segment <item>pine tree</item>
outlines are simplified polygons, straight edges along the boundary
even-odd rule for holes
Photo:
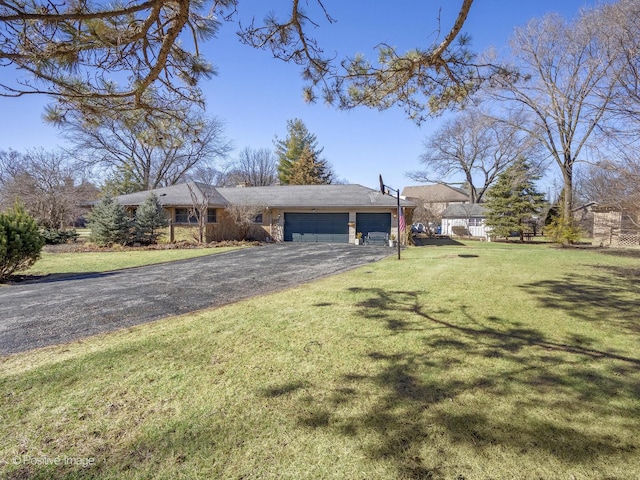
[[[564,215],[565,210],[564,206],[565,198],[564,189],[562,189],[558,198],[556,205],[550,208],[545,219],[545,233],[554,243],[572,244],[579,240],[582,235],[580,228],[574,223],[573,218],[566,219]]]
[[[288,133],[285,140],[275,140],[275,152],[279,160],[278,167],[278,176],[281,183],[286,184],[292,183],[290,180],[293,165],[299,161],[304,151],[308,150],[317,162],[324,148],[317,148],[317,139],[315,135],[311,133],[301,119],[287,120],[287,127]],[[320,172],[321,178],[325,177],[323,181],[313,183],[329,183],[333,175],[325,161],[321,161],[324,163],[324,170]],[[328,175],[329,181],[326,180]]]
[[[119,204],[117,200],[110,196],[106,196],[97,204],[93,208],[90,214],[89,223],[91,230],[91,239],[100,245],[123,244],[129,243],[132,239],[131,230],[131,222],[123,206]]]
[[[149,187],[139,182],[137,182],[131,165],[125,165],[116,168],[106,180],[102,188],[103,193],[114,196],[138,192],[144,190]]]
[[[523,158],[519,158],[500,175],[495,185],[488,191],[485,206],[488,211],[486,225],[491,228],[492,236],[508,238],[513,233],[517,232],[522,240],[526,221],[539,212],[544,203],[544,195],[536,191],[534,183],[539,177],[533,173],[531,167]]]
[[[4,213],[0,214],[0,280],[4,279],[16,271],[24,270],[34,264],[38,259],[45,241],[40,233],[36,220],[28,214],[22,206],[17,201],[13,208]]]
[[[168,226],[168,221],[167,216],[158,198],[153,192],[149,195],[136,211],[136,218],[135,222],[136,232],[136,237],[137,241],[147,244],[156,243],[161,234],[158,230]]]
[[[326,161],[317,159],[309,149],[305,148],[297,161],[292,164],[289,173],[289,184],[294,185],[310,185],[327,184],[331,183],[332,177],[332,173],[327,169]]]

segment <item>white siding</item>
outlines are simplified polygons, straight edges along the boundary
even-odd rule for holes
[[[470,225],[470,219],[464,219],[458,218],[454,219],[446,218],[442,218],[442,235],[454,235],[453,230],[453,226],[462,226],[468,229],[469,232],[472,237],[486,237],[487,233],[485,224],[483,219],[480,223],[480,225]]]

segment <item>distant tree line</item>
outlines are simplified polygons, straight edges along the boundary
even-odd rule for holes
[[[83,213],[87,211],[87,205],[98,197],[99,189],[68,161],[68,157],[61,152],[51,152],[43,150],[34,150],[23,154],[9,149],[9,151],[0,151],[0,211],[10,209],[17,200],[35,220],[47,238],[53,243],[67,240],[65,231],[81,222]]]

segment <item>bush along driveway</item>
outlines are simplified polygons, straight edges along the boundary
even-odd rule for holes
[[[360,247],[338,244],[300,244],[286,243],[243,249],[231,252],[169,263],[104,273],[91,273],[36,283],[18,284],[0,289],[0,354],[8,354],[70,341],[171,316],[234,302],[249,297],[279,290],[325,276],[348,270],[367,263],[377,261],[393,254],[394,250],[382,247]]]

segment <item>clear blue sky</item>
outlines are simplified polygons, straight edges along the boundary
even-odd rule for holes
[[[324,157],[333,165],[338,177],[377,189],[378,173],[382,174],[387,185],[401,187],[415,183],[406,177],[406,172],[420,169],[419,159],[425,138],[439,126],[441,119],[430,121],[419,127],[409,121],[401,110],[396,109],[380,112],[363,108],[346,112],[321,104],[306,104],[302,98],[303,82],[295,65],[288,65],[271,58],[268,53],[240,44],[235,35],[235,25],[225,23],[218,38],[207,42],[205,54],[218,70],[218,75],[202,84],[207,100],[207,112],[224,122],[226,136],[234,142],[236,149],[231,155],[232,159],[244,147],[273,149],[274,136],[286,137],[286,120],[300,118],[317,137],[319,146],[324,147]],[[441,12],[443,31],[449,28],[461,2],[457,0],[424,0],[392,2],[373,0],[325,0],[325,5],[337,22],[331,26],[323,22],[317,34],[327,53],[350,54],[361,52],[371,58],[375,57],[374,47],[380,42],[387,42],[402,51],[410,48],[427,46],[435,39],[439,8]],[[475,0],[464,29],[473,38],[473,48],[479,52],[492,45],[498,49],[504,48],[514,28],[537,16],[554,11],[572,19],[581,7],[593,5],[593,0]],[[0,98],[0,149],[24,150],[41,147],[51,150],[65,145],[57,129],[42,122],[42,114],[47,98],[31,96],[16,99]],[[290,0],[240,0],[238,9],[241,16],[254,15],[260,20],[270,9],[285,13]],[[0,77],[16,74],[13,69],[1,68]]]

